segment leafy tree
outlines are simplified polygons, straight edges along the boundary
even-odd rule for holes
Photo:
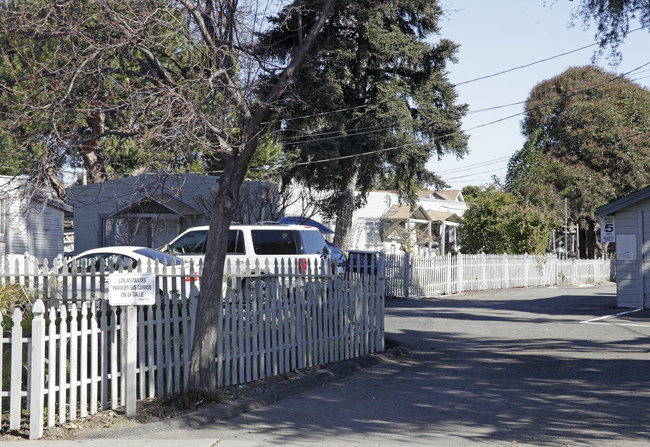
[[[80,166],[85,170],[89,182],[98,182],[113,174],[127,173],[144,166],[151,169],[178,167],[176,160],[195,170],[199,164],[184,157],[156,156],[150,146],[165,146],[161,138],[132,138],[146,127],[153,137],[152,122],[164,120],[164,114],[158,114],[156,108],[147,108],[147,93],[153,93],[151,77],[143,76],[142,54],[136,46],[128,50],[122,22],[110,23],[113,19],[121,17],[130,20],[139,13],[129,4],[110,10],[101,2],[64,1],[55,5],[33,0],[28,2],[4,3],[0,10],[0,45],[3,49],[0,60],[0,126],[5,160],[22,160],[18,167],[36,172],[64,198],[61,169],[65,166]],[[165,30],[158,24],[150,24],[149,31],[156,31],[161,45],[177,46],[176,62],[183,64],[186,54],[179,35]],[[167,10],[169,20],[182,20],[182,11],[178,8]],[[102,41],[90,39],[99,32],[103,33]],[[78,17],[76,26],[69,22],[71,17]]]
[[[443,186],[444,182],[424,167],[430,157],[450,153],[461,157],[466,151],[467,137],[459,131],[461,118],[466,112],[466,106],[456,104],[457,94],[446,76],[446,63],[455,60],[456,45],[445,38],[433,43],[433,35],[439,33],[438,20],[442,12],[437,1],[411,0],[398,2],[363,0],[337,3],[303,69],[292,81],[288,105],[282,112],[284,149],[291,154],[295,168],[286,171],[285,180],[296,179],[324,191],[331,191],[328,212],[336,217],[336,242],[343,248],[347,247],[354,209],[365,200],[365,194],[377,183],[378,173],[382,186],[399,190],[404,201],[415,202],[418,190],[425,185]],[[301,29],[314,21],[313,1],[303,1],[300,10],[286,9],[273,19],[274,29],[263,37],[279,61],[284,60],[300,43]]]
[[[40,0],[24,0],[0,9],[0,58],[2,65],[2,90],[10,105],[3,110],[2,127],[11,135],[13,149],[20,150],[36,145],[44,152],[31,172],[34,176],[55,168],[61,150],[113,137],[128,137],[129,149],[145,150],[147,160],[166,164],[169,169],[190,163],[197,157],[201,159],[220,157],[223,165],[211,216],[190,366],[188,387],[203,393],[216,393],[216,368],[214,360],[222,302],[221,292],[229,226],[239,201],[240,188],[272,114],[294,75],[300,68],[326,21],[335,0],[325,0],[314,5],[314,19],[309,27],[300,30],[301,42],[282,63],[267,64],[250,25],[266,23],[253,15],[255,4],[225,0],[155,0],[132,2],[113,0],[44,2]],[[114,112],[119,116],[112,128],[89,129],[103,116]],[[50,46],[53,51],[42,55],[30,41]],[[270,75],[265,84],[258,75],[261,71]],[[88,116],[101,117],[88,124]],[[28,125],[42,126],[35,132]],[[11,128],[12,123],[25,123]]]
[[[617,50],[619,45],[623,42],[630,30],[630,22],[637,19],[644,28],[650,28],[650,6],[646,0],[580,0],[573,15],[574,19],[582,19],[588,26],[593,20],[596,24],[596,38],[603,51],[607,46],[615,57],[621,57]]]
[[[506,183],[507,189],[529,203],[549,208],[558,207],[566,197],[569,205],[571,221],[578,223],[582,230],[582,254],[593,254],[596,243],[596,230],[598,223],[596,208],[645,186],[650,182],[650,151],[647,144],[647,136],[650,131],[650,91],[625,79],[592,66],[573,68],[556,77],[538,84],[532,91],[526,103],[523,133],[527,140],[523,148],[513,156],[509,165]]]
[[[258,148],[249,165],[247,179],[258,181],[279,181],[281,178],[281,173],[277,166],[284,166],[289,163],[282,150],[282,144],[270,135],[264,135],[260,140]],[[220,157],[215,156],[205,158],[205,168],[207,172],[218,175],[224,170],[224,164]]]
[[[459,235],[461,250],[467,253],[497,253],[520,254],[526,253],[543,254],[546,250],[551,232],[559,222],[558,217],[540,208],[523,203],[513,194],[505,191],[496,185],[480,188],[472,188],[472,194],[465,197],[470,206],[463,216],[463,220],[459,229]]]
[[[479,186],[472,185],[468,185],[463,188],[461,192],[466,201],[468,201],[482,193],[482,188]]]

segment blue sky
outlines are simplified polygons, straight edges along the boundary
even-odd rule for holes
[[[448,65],[450,81],[456,84],[556,56],[594,43],[594,26],[586,30],[581,22],[570,28],[571,12],[578,2],[566,0],[441,0],[446,14],[441,23],[441,37],[448,38],[461,45],[458,55],[459,63]],[[522,147],[524,141],[520,129],[521,115],[494,124],[484,125],[523,112],[523,105],[510,106],[492,111],[480,112],[481,109],[521,102],[525,101],[535,85],[562,73],[570,67],[592,64],[596,46],[528,67],[474,82],[458,85],[459,102],[469,104],[470,111],[463,121],[462,129],[470,135],[469,144],[470,153],[460,160],[448,154],[440,161],[432,158],[427,167],[440,175],[454,190],[469,185],[483,185],[491,183],[492,174],[504,179],[507,170],[508,158]],[[626,73],[650,61],[650,35],[646,29],[630,34],[621,49],[623,58],[618,66],[612,66],[604,55],[594,63],[612,73]],[[650,86],[650,65],[628,76],[646,88]]]

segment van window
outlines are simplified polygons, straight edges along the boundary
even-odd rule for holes
[[[326,242],[323,237],[319,230],[309,230],[301,232],[302,238],[302,243],[303,247],[302,254],[322,254],[326,245]]]
[[[205,243],[207,236],[207,231],[193,231],[180,238],[171,245],[170,248],[172,254],[205,254]],[[229,230],[228,241],[227,254],[245,254],[244,236],[242,230]]]
[[[296,238],[296,232],[292,230],[265,229],[263,230],[255,230],[251,231],[253,246],[255,253],[261,255],[293,255],[298,254],[298,244]]]
[[[244,237],[243,231],[239,230],[230,230],[229,232],[227,252],[229,254],[245,254],[245,250]]]
[[[203,254],[205,251],[205,242],[207,235],[207,231],[193,231],[186,234],[171,244],[170,249],[171,254]]]

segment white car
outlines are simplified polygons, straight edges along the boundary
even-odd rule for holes
[[[273,273],[275,263],[281,260],[297,265],[298,270],[305,269],[310,262],[313,267],[324,257],[329,255],[326,242],[320,231],[316,227],[301,225],[265,224],[259,225],[231,225],[228,238],[227,259],[233,267],[238,261],[240,266],[245,266],[247,262],[251,271],[242,270],[243,276],[256,276],[262,274]],[[200,226],[188,229],[162,248],[163,251],[186,261],[193,261],[197,263],[204,259],[206,242],[209,226]],[[267,260],[271,271],[265,271]],[[257,263],[259,267],[259,272],[254,268]]]
[[[164,265],[172,266],[181,264],[182,260],[177,257],[171,255],[148,247],[132,246],[111,246],[92,249],[81,253],[75,256],[67,262],[67,271],[90,272],[93,264],[98,272],[102,261],[105,270],[115,271],[121,267],[125,270],[131,268],[136,269],[140,264],[144,267],[151,263],[159,262]]]
[[[164,282],[159,280],[159,291],[172,292],[180,287],[180,282],[185,280],[180,275],[180,267],[183,261],[177,257],[147,247],[133,246],[113,246],[93,249],[80,253],[69,260],[63,265],[56,267],[53,273],[56,278],[55,288],[58,300],[67,301],[73,301],[93,299],[104,299],[107,288],[108,275],[119,270],[126,272],[142,267],[142,272],[147,272],[149,266],[155,266],[156,262],[169,267],[167,270],[170,275]]]

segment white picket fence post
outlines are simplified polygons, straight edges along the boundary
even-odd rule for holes
[[[529,268],[530,270],[529,261],[529,257],[527,253],[525,253],[524,256],[524,287],[527,288],[529,287]]]
[[[463,281],[465,277],[464,274],[465,264],[463,255],[459,252],[456,256],[456,276],[457,282],[456,289],[456,293],[463,293],[464,288],[463,287]]]
[[[38,439],[42,437],[44,429],[44,396],[45,374],[45,343],[46,325],[44,316],[45,312],[45,307],[42,300],[38,299],[34,305],[32,312],[34,316],[32,323],[32,340],[30,348],[30,388],[29,401],[30,425],[29,435],[30,439]]]
[[[405,252],[404,257],[404,286],[403,297],[409,297],[410,291],[410,281],[412,269],[411,261],[411,257],[409,252]]]
[[[11,373],[10,406],[10,430],[18,430],[20,427],[21,418],[22,384],[22,369],[23,365],[22,344],[22,313],[19,308],[15,308],[12,317],[13,326],[11,333]]]

